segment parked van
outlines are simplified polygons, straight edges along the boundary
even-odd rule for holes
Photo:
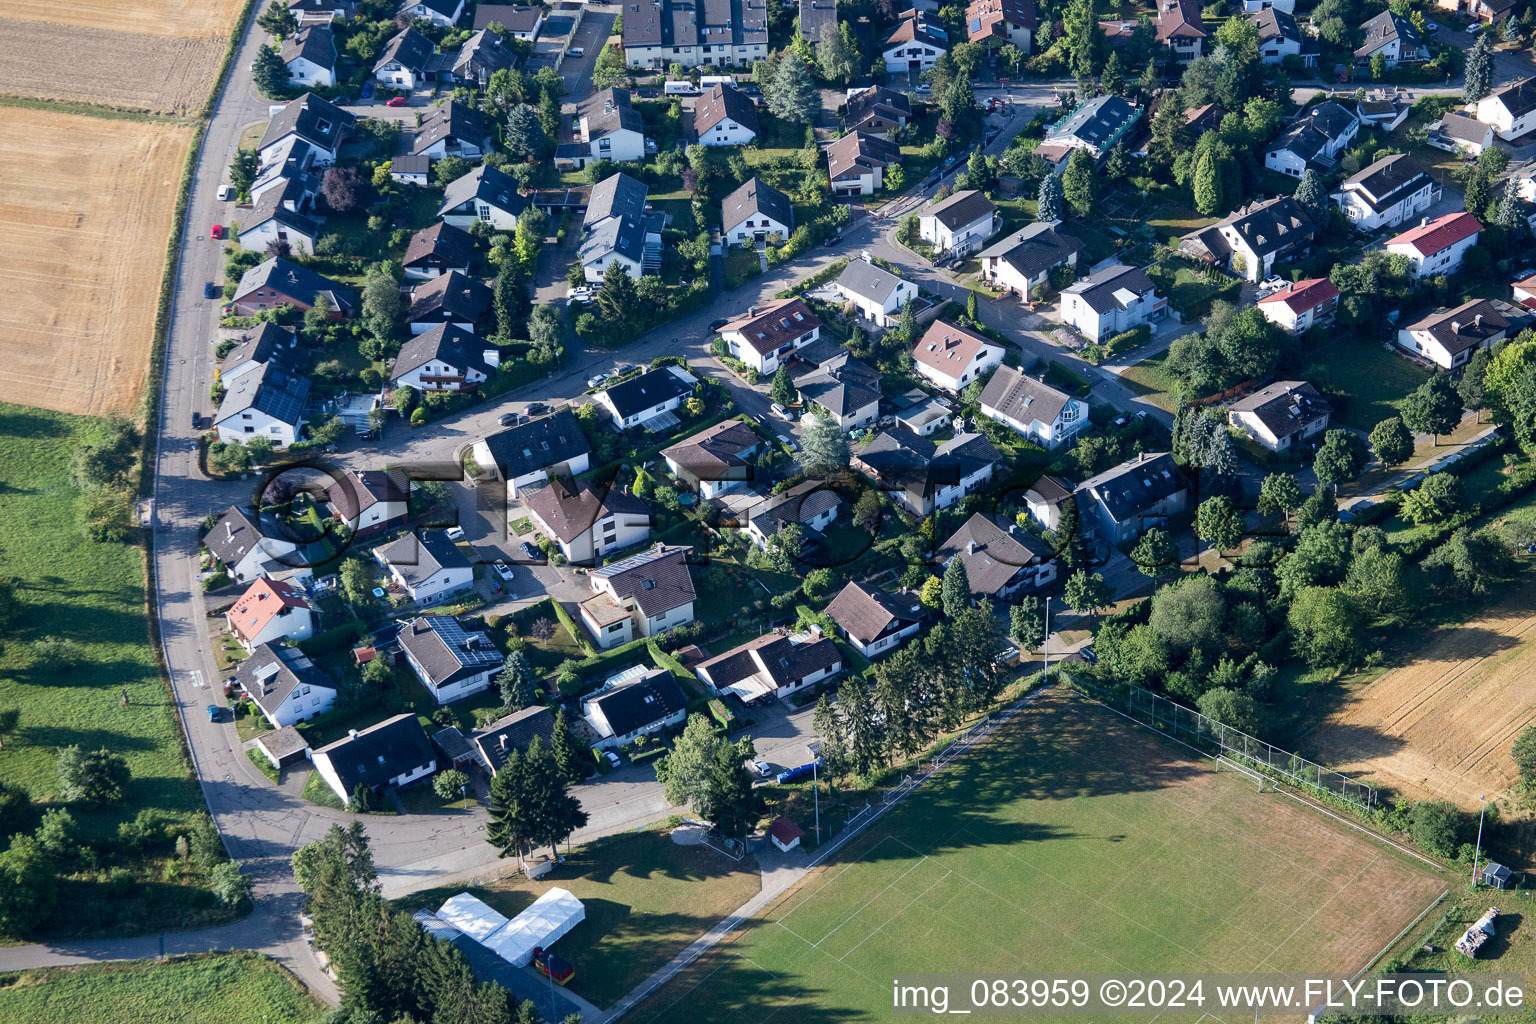
[[[688,81],[677,81],[667,80],[664,85],[664,95],[700,95],[703,91]]]
[[[735,87],[736,83],[734,77],[728,76],[702,76],[700,80],[700,89],[707,90],[716,85],[725,85]]]

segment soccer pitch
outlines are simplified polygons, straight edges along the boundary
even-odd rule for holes
[[[706,953],[635,1010],[632,1020],[658,1023],[889,1020],[892,977],[898,973],[1235,973],[1296,970],[1354,973],[1448,887],[1445,877],[1324,815],[1193,756],[1190,751],[1074,694],[1053,691],[917,791],[728,940]]]

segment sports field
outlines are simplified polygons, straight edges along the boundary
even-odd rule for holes
[[[959,759],[725,943],[713,949],[637,1009],[633,1019],[643,1022],[864,1020],[889,1018],[892,975],[903,972],[1232,972],[1302,970],[1355,971],[1448,887],[1445,877],[1284,796],[1257,790],[1252,780],[1191,759],[1186,750],[1077,696],[1051,692],[975,751]]]

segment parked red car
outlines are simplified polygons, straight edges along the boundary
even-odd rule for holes
[[[406,106],[407,102],[406,98],[401,96],[396,96],[387,100],[385,105],[388,107],[401,107]]]
[[[219,224],[214,224],[210,230],[210,237],[214,240],[219,240],[224,238],[225,234],[225,227]]]

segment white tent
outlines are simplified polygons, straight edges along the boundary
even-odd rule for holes
[[[466,892],[457,895],[446,901],[436,914],[439,919],[475,940],[483,943],[508,923],[508,919],[479,899]]]
[[[549,890],[523,912],[482,943],[515,966],[522,967],[530,962],[536,945],[547,948],[585,919],[584,904],[569,891],[557,887]]]

